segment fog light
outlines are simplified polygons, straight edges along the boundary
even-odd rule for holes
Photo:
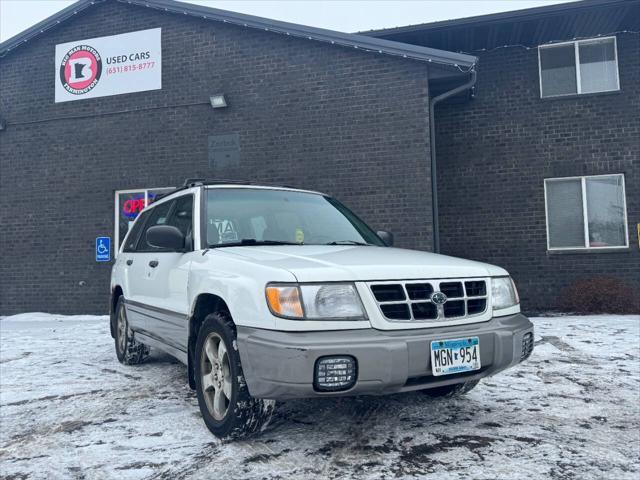
[[[319,358],[316,362],[314,376],[314,388],[319,391],[338,391],[350,389],[355,383],[357,378],[357,363],[354,357],[348,356],[326,356]]]
[[[528,332],[523,337],[522,344],[521,361],[527,359],[531,354],[533,350],[534,346],[534,339],[532,333]]]

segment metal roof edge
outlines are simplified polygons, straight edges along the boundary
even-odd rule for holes
[[[106,0],[78,0],[78,1],[50,16],[12,37],[0,43],[0,57],[4,56],[10,51],[27,42],[31,39],[41,34],[96,3],[100,3]]]
[[[472,69],[478,61],[476,56],[402,43],[359,34],[340,32],[270,19],[171,0],[114,0],[121,3],[125,3],[172,13],[178,13],[245,27],[328,43],[335,45],[422,61],[452,66],[464,71]],[[19,46],[91,6],[109,0],[80,0],[77,2],[0,44],[0,58]]]
[[[368,35],[376,38],[396,34],[425,30],[432,30],[446,28],[458,27],[475,24],[512,21],[517,21],[524,18],[530,19],[539,16],[545,16],[560,13],[589,8],[612,6],[618,4],[628,4],[630,0],[581,0],[530,8],[454,19],[417,24],[356,32],[360,35]],[[639,0],[631,0],[633,2]]]

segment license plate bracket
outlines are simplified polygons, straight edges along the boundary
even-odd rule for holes
[[[481,368],[479,338],[477,337],[469,337],[463,338],[431,341],[430,348],[432,375],[436,376],[441,376],[478,370]]]

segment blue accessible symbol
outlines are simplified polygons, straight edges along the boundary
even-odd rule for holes
[[[97,237],[95,246],[96,250],[96,262],[107,262],[111,260],[110,237]]]

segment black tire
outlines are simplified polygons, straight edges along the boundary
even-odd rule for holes
[[[137,341],[133,337],[133,333],[128,324],[124,302],[124,297],[120,296],[116,305],[115,332],[115,344],[116,354],[119,362],[125,365],[133,365],[142,363],[149,353],[149,348],[145,345]]]
[[[200,410],[207,428],[218,438],[236,439],[245,438],[263,430],[270,420],[274,410],[275,401],[251,398],[244,377],[239,354],[237,348],[235,327],[229,314],[219,312],[211,314],[206,317],[199,330],[194,355],[194,370],[197,396]],[[227,408],[222,415],[223,408],[219,408],[217,414],[214,406],[218,402]],[[209,361],[213,344],[215,350],[214,361]],[[223,390],[221,400],[216,400],[216,391]],[[224,341],[224,352],[220,354],[220,343]],[[208,354],[205,343],[210,347]],[[230,388],[224,394],[225,386]],[[206,381],[206,388],[202,388]]]
[[[463,395],[467,393],[473,389],[479,382],[479,380],[474,380],[476,381],[471,381],[438,387],[422,390],[423,393],[430,397],[435,398],[449,398]]]

